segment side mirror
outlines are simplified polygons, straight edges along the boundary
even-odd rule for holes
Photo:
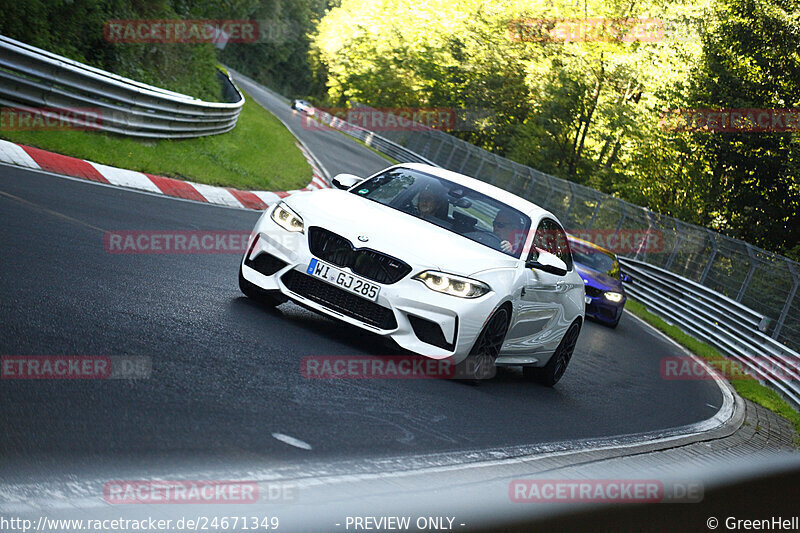
[[[526,267],[539,270],[560,276],[565,276],[567,273],[567,268],[565,263],[553,254],[540,250],[537,259],[535,260],[526,261]]]
[[[346,190],[350,188],[364,179],[351,174],[342,173],[337,175],[333,177],[332,181],[332,185],[336,188]]]
[[[621,272],[620,275],[620,279],[623,283],[627,283],[631,284],[633,283],[633,279],[630,275]]]

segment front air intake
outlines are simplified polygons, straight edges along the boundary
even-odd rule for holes
[[[392,284],[398,282],[411,272],[411,267],[403,261],[377,251],[367,248],[355,248],[349,240],[326,229],[318,227],[310,227],[308,231],[309,247],[312,254],[322,260],[333,264],[341,268],[347,267],[354,273],[381,284]]]

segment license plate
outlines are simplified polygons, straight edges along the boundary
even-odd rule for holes
[[[347,291],[372,301],[377,301],[380,287],[375,284],[353,275],[321,261],[312,258],[307,269],[308,274],[340,287]]]
[[[585,296],[585,302],[586,304],[590,304],[592,303],[592,299],[588,296]]]

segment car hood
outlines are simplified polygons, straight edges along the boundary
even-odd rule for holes
[[[602,272],[592,269],[577,263],[575,265],[577,271],[586,284],[597,288],[604,291],[610,291],[623,292],[623,286],[621,281]]]
[[[481,271],[496,268],[515,268],[519,260],[413,216],[345,191],[336,189],[324,189],[316,191],[293,195],[283,200],[303,218],[306,227],[321,226],[346,238],[356,247],[373,249],[393,256],[421,269],[435,269],[455,274],[468,276]],[[359,242],[359,236],[367,236],[368,242]]]

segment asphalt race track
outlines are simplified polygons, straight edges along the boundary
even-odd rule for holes
[[[588,321],[565,377],[553,390],[525,381],[519,372],[505,371],[477,387],[446,380],[306,380],[300,373],[300,358],[313,355],[390,355],[400,353],[379,338],[309,312],[288,302],[272,312],[242,296],[237,285],[238,254],[110,254],[104,249],[104,232],[113,230],[250,230],[259,214],[141,193],[0,165],[0,355],[138,355],[152,358],[153,374],[144,380],[0,380],[0,479],[47,477],[66,465],[104,469],[118,464],[139,465],[195,459],[222,465],[232,462],[265,465],[312,459],[319,461],[445,452],[616,436],[673,428],[706,420],[719,410],[723,397],[714,381],[672,381],[660,377],[660,359],[681,352],[626,313],[616,331]],[[362,176],[388,165],[382,158],[335,132],[305,131],[304,141],[332,174],[347,170]],[[293,447],[273,437],[277,432],[309,443],[311,450]],[[244,85],[263,104],[269,96]],[[300,121],[285,105],[284,121]]]
[[[301,139],[332,176],[341,173],[348,173],[366,177],[390,165],[389,161],[346,136],[315,121],[306,119],[303,113],[292,110],[289,105],[261,86],[238,74],[232,74],[235,81],[257,102],[266,108],[287,125],[294,135]]]

